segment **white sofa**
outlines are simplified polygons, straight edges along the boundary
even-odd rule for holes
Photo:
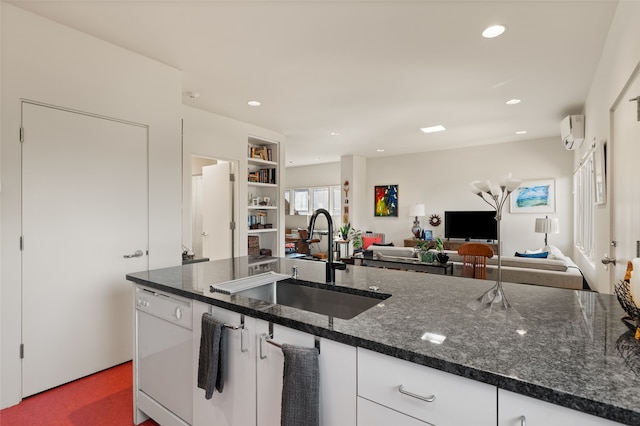
[[[549,258],[533,258],[509,256],[502,256],[502,282],[510,282],[570,289],[583,289],[583,275],[575,263],[556,248],[552,246]],[[408,264],[415,261],[416,254],[413,248],[399,247],[388,247],[373,246],[369,248],[373,253],[373,258],[380,260],[399,261],[406,260]],[[453,275],[462,276],[462,257],[455,251],[445,251],[449,256],[449,262],[453,262]],[[487,280],[497,280],[497,255],[487,260]]]
[[[502,256],[501,260],[502,266],[502,281],[570,289],[583,289],[583,276],[577,265],[568,257],[563,255],[550,258],[532,258],[509,256]],[[497,280],[497,255],[487,260],[487,280]],[[449,261],[454,263],[454,275],[462,276],[462,257],[455,252],[448,252],[450,257]]]

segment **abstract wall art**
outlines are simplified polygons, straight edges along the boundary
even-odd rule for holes
[[[379,186],[375,186],[374,191],[374,217],[398,217],[398,185],[381,185]]]

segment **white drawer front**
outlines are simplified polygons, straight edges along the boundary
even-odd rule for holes
[[[568,425],[591,426],[622,426],[621,424],[574,410],[556,405],[504,390],[500,389],[498,394],[499,396],[499,426],[519,426],[526,423],[529,426],[564,426]]]
[[[497,387],[447,373],[437,370],[363,349],[358,348],[358,395],[388,407],[437,426],[469,426],[495,426],[497,422]],[[434,396],[433,401],[429,402],[401,393],[398,388],[402,385],[406,391],[429,399]]]
[[[423,422],[370,401],[361,397],[358,397],[358,405],[357,410],[358,422],[357,420],[358,426],[428,426],[428,423]]]

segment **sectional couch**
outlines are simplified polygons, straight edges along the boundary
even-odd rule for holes
[[[510,282],[578,290],[583,288],[583,275],[575,263],[555,247],[551,247],[548,259],[507,256],[502,256],[502,282]],[[371,246],[369,252],[365,254],[380,260],[399,261],[405,261],[408,265],[407,269],[411,269],[410,264],[417,262],[417,256],[413,248],[397,247],[385,247]],[[449,262],[453,263],[453,275],[462,276],[462,257],[455,251],[445,251],[450,257]],[[487,260],[487,280],[497,280],[497,255]]]

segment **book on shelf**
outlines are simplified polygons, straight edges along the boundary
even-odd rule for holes
[[[266,147],[253,147],[253,146],[249,148],[249,156],[250,158],[255,159],[266,160],[271,161],[271,149]]]
[[[269,161],[273,161],[273,152],[272,148],[270,148],[263,146],[249,146],[248,150],[248,154],[249,158],[253,159],[257,159]]]
[[[272,229],[272,224],[267,223],[267,211],[263,210],[257,210],[255,213],[248,216],[248,229]]]
[[[250,172],[248,174],[248,181],[251,182],[276,184],[276,169],[259,169],[261,170]]]

